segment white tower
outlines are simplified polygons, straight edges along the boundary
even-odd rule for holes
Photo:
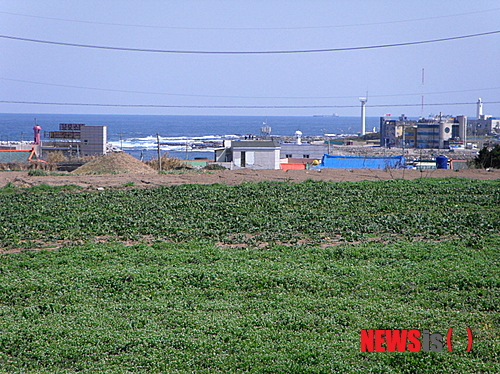
[[[466,142],[467,126],[467,117],[465,116],[457,116],[457,118],[459,125],[459,136],[465,147]]]
[[[302,132],[299,130],[298,130],[295,132],[296,140],[297,138],[296,143],[297,145],[301,145],[302,143]]]
[[[481,119],[483,114],[482,105],[482,100],[483,99],[479,98],[477,104],[477,112],[476,119]]]
[[[366,98],[368,97],[360,97],[359,99],[361,103],[361,131],[360,135],[362,136],[365,135],[365,106],[368,99]]]

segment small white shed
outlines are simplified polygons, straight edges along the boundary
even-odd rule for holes
[[[256,169],[272,169],[276,170],[280,169],[280,146],[272,140],[242,140],[240,141],[233,141],[225,143],[226,148],[216,150],[215,155],[215,161],[231,169],[245,168]]]

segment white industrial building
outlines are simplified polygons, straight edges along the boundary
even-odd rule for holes
[[[301,144],[293,143],[282,143],[281,146],[280,157],[283,159],[309,159],[313,160],[316,159],[321,160],[324,154],[329,152],[328,145],[324,143],[320,144],[300,143]]]
[[[59,126],[59,131],[53,131],[45,132],[45,136],[51,140],[42,140],[42,152],[60,151],[69,153],[80,156],[86,156],[101,155],[106,153],[107,133],[107,126],[88,126],[81,124],[61,123]]]
[[[468,119],[468,130],[470,135],[475,136],[480,136],[492,134],[500,134],[500,119],[494,117],[490,115],[483,114],[483,110],[482,99],[478,98],[477,107],[476,119]]]
[[[302,141],[302,132],[298,130],[295,134],[296,141],[292,142],[281,143],[280,159],[314,159],[321,160],[324,154],[329,150],[327,145],[323,142],[320,144],[313,144]]]
[[[460,142],[465,145],[467,134],[467,116],[462,116],[453,117],[441,114],[431,118],[423,118],[416,120],[412,120],[402,115],[397,119],[389,117],[380,117],[380,146],[385,147],[431,148],[445,149],[455,142]]]
[[[81,154],[84,156],[97,155],[101,155],[106,153],[107,132],[107,126],[83,126],[81,129],[80,141],[81,147]]]

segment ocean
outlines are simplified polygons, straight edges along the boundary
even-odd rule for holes
[[[271,127],[271,135],[293,136],[296,130],[300,130],[304,136],[311,136],[327,134],[356,134],[360,127],[360,117],[312,116],[208,116],[192,115],[127,115],[19,114],[0,113],[0,142],[33,140],[33,127],[36,121],[42,128],[42,141],[46,132],[59,130],[59,123],[78,123],[88,125],[106,125],[108,133],[108,142],[137,158],[150,159],[157,154],[156,134],[160,134],[161,149],[162,153],[168,152],[169,156],[182,158],[213,157],[213,147],[203,148],[206,144],[215,144],[226,138],[228,139],[251,135],[258,136],[264,123]],[[366,117],[367,132],[379,126],[379,117]]]

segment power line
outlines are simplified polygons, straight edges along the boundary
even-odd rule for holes
[[[399,20],[354,24],[332,25],[320,26],[308,26],[286,27],[197,27],[175,26],[145,25],[133,24],[100,22],[50,17],[39,16],[0,11],[0,14],[2,14],[39,19],[43,19],[55,21],[60,21],[87,24],[112,26],[129,27],[142,28],[163,29],[186,30],[239,31],[253,31],[286,30],[330,29],[380,25],[391,24],[396,24],[412,22],[426,21],[438,19],[458,17],[468,15],[486,13],[492,12],[500,10],[500,8],[493,8],[493,9],[478,11],[463,13],[444,15],[403,20]]]
[[[443,38],[409,42],[354,47],[315,49],[291,50],[257,51],[211,51],[189,50],[172,50],[154,49],[132,48],[94,45],[60,42],[19,37],[4,35],[0,35],[0,38],[21,41],[45,44],[54,45],[95,49],[120,51],[139,52],[157,53],[180,54],[199,54],[222,55],[240,55],[275,54],[295,54],[314,53],[335,52],[360,50],[377,49],[425,44],[463,39],[496,34],[500,33],[500,29],[488,32]]]
[[[318,109],[341,108],[358,108],[360,105],[304,105],[300,106],[296,105],[215,105],[173,105],[151,104],[112,104],[90,103],[63,103],[49,102],[27,101],[16,101],[0,100],[0,103],[7,104],[45,105],[56,106],[76,106],[99,107],[114,107],[137,108],[177,108],[200,109]],[[419,104],[375,104],[367,105],[367,107],[377,108],[398,107],[418,107],[422,104],[418,103]],[[426,103],[426,106],[446,106],[469,105],[476,105],[476,102],[464,102],[456,103]],[[491,101],[489,102],[483,102],[483,104],[500,104],[500,101]]]
[[[126,93],[139,94],[158,95],[169,96],[192,97],[215,98],[240,98],[244,99],[251,98],[267,98],[265,97],[260,97],[238,96],[216,95],[190,94],[174,93],[154,92],[146,91],[124,90],[101,88],[83,86],[69,85],[50,83],[31,81],[22,80],[7,78],[0,77],[0,80],[33,84],[47,86],[59,87],[80,89],[110,92]]]
[[[109,92],[155,95],[168,96],[190,97],[213,98],[247,99],[290,99],[311,100],[322,99],[326,100],[339,99],[357,99],[360,95],[354,96],[250,96],[228,95],[215,95],[193,94],[171,93],[144,91],[111,89],[83,86],[59,84],[24,80],[0,77],[0,80],[48,86],[100,91]],[[472,92],[492,90],[500,90],[500,87],[493,87],[487,88],[468,89],[449,91],[427,92],[426,95],[445,94],[467,92]],[[377,97],[389,97],[412,96],[419,96],[422,94],[416,93],[401,93],[397,94],[390,94],[370,95],[372,98]]]

